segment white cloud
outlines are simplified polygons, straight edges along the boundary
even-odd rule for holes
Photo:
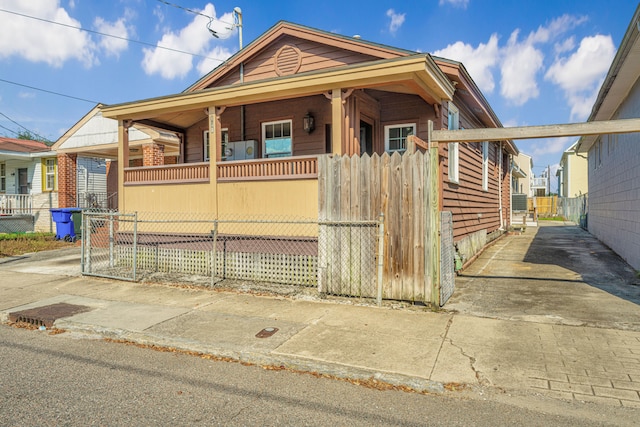
[[[100,43],[100,47],[104,50],[107,56],[112,56],[119,57],[121,52],[127,49],[128,45],[128,41],[123,39],[129,38],[129,32],[123,17],[112,23],[106,22],[102,17],[96,17],[94,21],[94,26],[99,32],[119,37],[120,38],[102,36]]]
[[[402,13],[403,14],[395,13],[394,9],[389,9],[386,14],[390,18],[389,31],[391,34],[395,34],[397,31],[404,23],[406,14]]]
[[[575,137],[563,137],[559,138],[553,138],[538,140],[534,140],[537,141],[533,143],[533,148],[532,153],[534,156],[538,156],[550,154],[557,154],[562,152],[572,144],[575,142]]]
[[[495,85],[492,68],[496,66],[499,58],[498,39],[497,35],[493,33],[487,44],[481,43],[475,48],[471,45],[459,41],[433,53],[434,55],[462,62],[473,79],[481,90],[486,93],[493,92]]]
[[[569,51],[573,50],[575,47],[575,40],[573,36],[566,39],[560,43],[556,43],[554,46],[554,50],[556,54],[560,54]]]
[[[213,69],[220,65],[222,61],[226,60],[228,58],[232,55],[232,52],[225,48],[217,45],[214,49],[204,54],[208,57],[199,62],[197,69],[200,75],[204,75],[208,73]]]
[[[501,87],[500,92],[503,97],[517,105],[522,105],[530,99],[535,98],[539,95],[539,91],[537,83],[537,74],[542,69],[544,56],[542,52],[534,46],[530,38],[522,42],[518,41],[519,30],[515,30],[511,35],[506,47],[502,51],[502,61],[500,65],[501,77]]]
[[[176,32],[170,31],[164,34],[156,45],[182,51],[206,56],[211,43],[216,40],[207,29],[208,18],[197,14],[188,25]],[[145,48],[142,66],[147,75],[158,74],[166,79],[183,78],[193,69],[193,56],[183,53],[157,48],[151,49]],[[211,27],[220,38],[227,38],[234,34],[234,29],[229,27],[229,23],[234,23],[232,13],[227,13],[211,23]],[[215,17],[215,7],[209,3],[205,7],[201,14]],[[201,64],[198,68],[205,66]]]
[[[18,56],[32,62],[43,62],[54,67],[61,67],[67,60],[76,59],[88,67],[97,62],[93,52],[95,47],[89,36],[82,31],[3,12],[0,16],[0,58],[7,58],[13,56]],[[59,0],[41,2],[36,2],[29,0],[0,0],[0,7],[26,15],[57,22],[75,27],[81,27],[80,22],[70,17],[66,10],[60,7]]]
[[[601,83],[609,68],[615,54],[615,48],[611,36],[596,35],[583,38],[577,50],[567,57],[558,56],[545,75],[545,79],[559,86],[563,90],[571,109],[571,120],[578,119],[587,119]]]
[[[447,4],[451,5],[455,7],[458,7],[466,9],[468,5],[469,1],[470,0],[440,0],[438,5],[442,6]]]
[[[22,99],[32,99],[36,96],[34,92],[19,92],[18,97]]]

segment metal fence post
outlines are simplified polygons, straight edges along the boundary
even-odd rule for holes
[[[384,256],[384,214],[380,212],[379,219],[379,224],[378,247],[378,274],[377,287],[377,303],[380,308],[382,301],[382,291]]]
[[[214,229],[211,231],[212,235],[212,239],[211,262],[211,286],[214,286],[214,282],[216,275],[216,257],[218,226],[218,222],[217,218],[214,222]]]
[[[109,214],[109,265],[112,269],[114,266],[114,227],[113,223],[114,221],[114,216],[113,214]]]
[[[81,273],[85,273],[85,248],[87,236],[86,230],[87,230],[85,215],[86,214],[83,210],[81,215],[82,227],[82,231],[81,252]]]

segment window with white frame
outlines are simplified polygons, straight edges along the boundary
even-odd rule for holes
[[[282,157],[287,157],[292,155],[292,120],[283,120],[285,121],[267,122],[262,124],[263,153],[263,157],[267,158]]]
[[[209,137],[210,133],[207,129],[203,133],[203,145],[204,161],[206,162],[210,160],[210,143]],[[227,127],[221,130],[222,141],[221,154],[222,161],[225,159],[226,145],[229,141],[229,136]]]
[[[483,163],[482,164],[482,187],[483,191],[488,191],[488,170],[489,148],[489,142],[485,140],[482,144]]]
[[[384,127],[385,137],[385,151],[390,152],[398,151],[399,152],[405,152],[407,145],[407,136],[416,134],[416,123],[409,123],[407,124],[389,125]]]
[[[55,191],[56,173],[56,159],[46,159],[45,162],[45,188],[44,186],[45,191]]]
[[[6,192],[6,164],[4,163],[0,163],[0,192]]]
[[[457,142],[448,143],[448,177],[451,182],[459,182],[459,147]],[[459,130],[459,110],[453,103],[449,103],[448,108],[448,130]]]

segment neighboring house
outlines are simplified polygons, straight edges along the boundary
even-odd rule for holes
[[[587,160],[586,156],[578,154],[575,150],[578,142],[578,141],[563,152],[556,174],[558,181],[558,197],[574,198],[587,193],[588,189],[588,181]]]
[[[512,164],[512,194],[522,194],[527,196],[525,197],[532,197],[533,163],[532,157],[522,152],[521,151],[518,155],[513,157]]]
[[[116,210],[118,206],[117,201],[118,184],[117,177],[118,142],[118,122],[112,119],[104,118],[100,110],[102,105],[98,104],[56,141],[52,148],[57,151],[61,178],[59,183],[60,207],[74,207],[108,209]],[[143,162],[143,144],[161,143],[165,148],[165,164],[176,162],[179,152],[180,141],[174,132],[161,132],[148,126],[136,125],[129,130],[130,144],[130,166],[141,166]]]
[[[577,153],[588,153],[588,215],[587,220],[589,232],[610,247],[636,269],[640,271],[640,134],[636,133],[603,135],[597,137],[584,137],[579,140]],[[637,26],[640,19],[640,6],[635,12],[597,97],[588,121],[640,118],[640,36]]]
[[[437,154],[433,157],[437,170],[434,202],[437,209],[453,213],[453,238],[463,259],[471,258],[491,233],[497,235],[509,227],[511,156],[519,154],[512,142],[448,143],[432,149],[419,141],[428,141],[431,122],[434,129],[467,129],[503,126],[461,63],[285,22],[280,22],[182,93],[102,108],[103,117],[118,120],[118,205],[120,211],[203,213],[216,218],[243,217],[276,217],[319,218],[325,202],[318,181],[325,181],[318,157],[365,156],[406,152],[411,136],[417,137],[418,146]],[[178,164],[166,165],[169,151],[161,140],[143,143],[143,165],[134,167],[130,159],[136,154],[132,129],[146,125],[180,137]],[[384,206],[373,206],[365,220],[376,219]],[[399,231],[386,227],[389,240],[400,239]],[[402,212],[390,212],[385,221],[397,220]]]
[[[0,231],[52,231],[51,217],[49,209],[57,207],[58,198],[56,153],[44,143],[36,141],[0,137],[0,215],[2,219],[0,226]]]

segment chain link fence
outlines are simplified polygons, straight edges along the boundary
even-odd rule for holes
[[[567,220],[574,222],[584,229],[588,228],[587,218],[588,220],[588,195],[586,194],[573,198],[558,198],[558,214],[563,216]]]
[[[315,220],[284,218],[215,218],[193,214],[93,212],[83,212],[82,274],[135,281],[148,280],[187,282],[210,286],[238,286],[265,289],[275,292],[306,289],[334,295],[368,298],[380,298],[379,261],[384,257],[379,253],[382,224],[378,221],[356,221],[326,222]]]

